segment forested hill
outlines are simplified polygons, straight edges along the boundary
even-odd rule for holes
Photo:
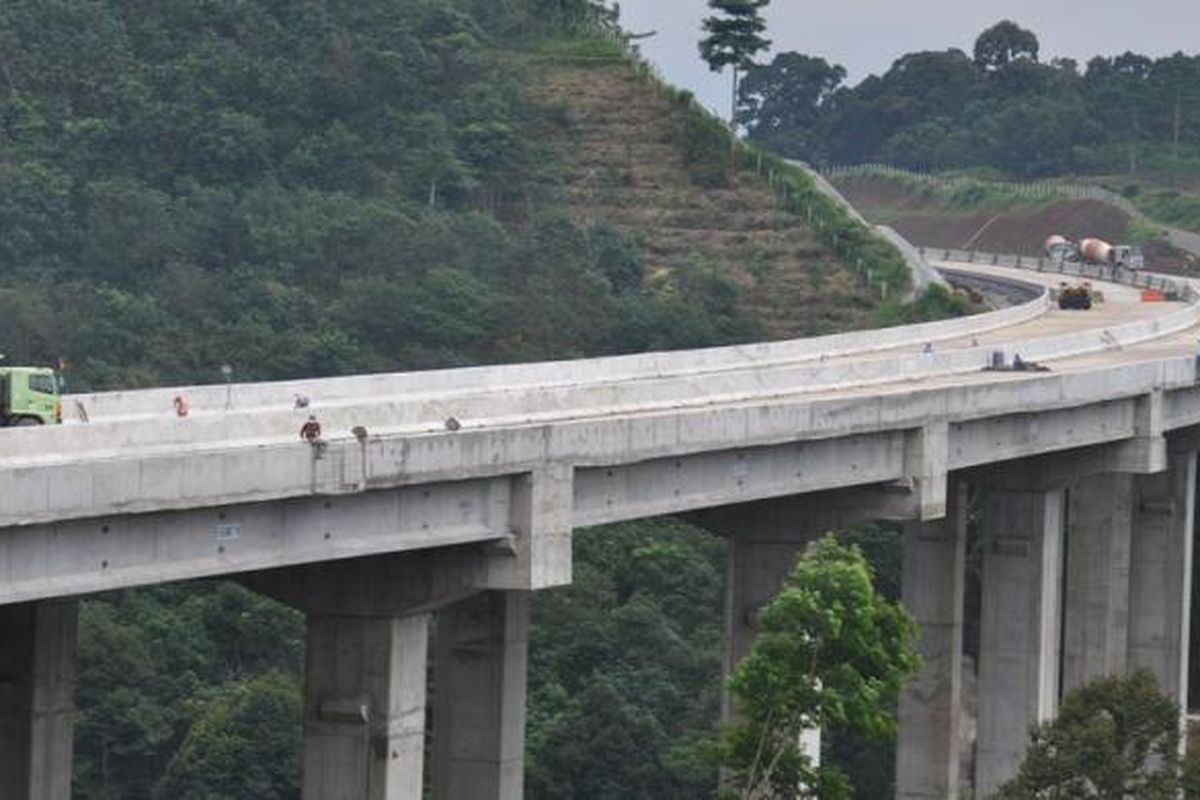
[[[745,341],[765,334],[739,298],[755,287],[748,273],[724,274],[704,257],[712,237],[676,241],[691,267],[659,272],[638,228],[563,213],[561,197],[578,176],[541,132],[562,110],[526,91],[531,66],[518,55],[615,32],[613,17],[592,0],[332,0],[321,2],[174,0],[149,4],[115,0],[8,0],[0,5],[0,343],[10,362],[50,363],[63,357],[75,389],[219,380],[224,363],[242,380],[539,359]],[[854,324],[867,323],[878,298],[817,245],[776,252],[748,240],[740,255],[768,269],[828,268],[840,299],[857,309]],[[540,309],[556,309],[553,326],[528,310],[533,297]],[[705,167],[725,178],[719,157]],[[813,272],[814,299],[825,277]],[[767,225],[796,225],[799,219],[777,219]],[[794,332],[776,323],[766,333]]]
[[[740,87],[739,116],[754,140],[811,163],[855,164],[877,160],[918,170],[988,166],[1018,176],[1041,176],[1068,173],[1158,173],[1172,176],[1200,175],[1200,54],[1179,53],[1154,59],[1131,51],[1116,55],[1098,54],[1084,64],[1042,53],[1036,33],[1005,20],[980,33],[970,54],[957,49],[908,53],[899,57],[883,75],[873,75],[852,86],[845,84],[846,70],[817,56],[781,52],[768,64],[752,69]]]
[[[756,171],[771,158],[732,145],[724,128],[614,50],[615,22],[599,3],[587,0],[3,0],[0,4],[0,348],[10,362],[51,363],[63,357],[73,389],[220,381],[225,363],[238,381],[700,346],[867,324],[880,305],[879,276],[904,269],[895,252],[800,194],[782,173],[769,183]],[[712,745],[718,708],[724,550],[721,542],[676,522],[651,522],[578,535],[575,586],[536,598],[530,674],[528,789],[530,798],[692,798],[710,795],[717,777]],[[74,796],[90,800],[297,797],[303,618],[231,584],[202,582],[117,593],[82,603]],[[812,214],[825,214],[819,236],[807,229]]]

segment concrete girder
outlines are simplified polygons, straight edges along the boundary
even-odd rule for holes
[[[335,495],[408,485],[528,473],[550,462],[593,468],[691,456],[738,447],[764,447],[890,431],[912,431],[943,419],[951,425],[948,469],[1134,436],[1133,410],[1127,409],[1124,430],[1103,431],[1094,425],[1075,436],[1054,434],[1073,407],[1094,422],[1108,418],[1089,411],[1112,403],[1122,408],[1155,389],[1174,390],[1194,383],[1195,363],[1190,357],[1128,364],[1090,372],[1034,374],[983,384],[971,382],[903,391],[890,386],[870,395],[852,392],[846,396],[800,394],[730,400],[727,404],[678,402],[661,408],[613,407],[601,415],[498,418],[487,426],[450,431],[383,430],[359,440],[351,436],[333,439],[320,449],[297,442],[238,440],[229,446],[188,450],[177,447],[95,451],[56,457],[23,454],[0,463],[0,492],[8,501],[0,512],[0,524],[9,526],[120,513],[140,513],[282,499],[310,495]],[[998,439],[965,444],[955,429],[983,433],[975,422],[1012,416],[1045,417],[1039,428],[1046,442]]]
[[[790,537],[806,542],[823,533],[844,530],[869,522],[913,520],[919,518],[920,510],[918,500],[913,490],[901,481],[862,487],[816,492],[711,508],[683,514],[684,519],[723,537],[771,541],[782,541]]]
[[[307,498],[275,503],[244,504],[200,510],[122,516],[0,530],[0,604],[184,579],[263,570],[283,566],[354,558],[368,555],[503,540],[510,536],[511,480],[501,479],[436,484],[330,498]]]
[[[833,489],[900,480],[904,478],[905,439],[901,431],[880,434],[789,443],[784,445],[712,452],[685,458],[658,459],[629,465],[576,469],[575,525],[581,527]]]

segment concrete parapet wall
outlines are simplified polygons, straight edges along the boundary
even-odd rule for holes
[[[988,345],[922,353],[915,342],[910,353],[842,362],[765,364],[695,374],[511,389],[478,388],[459,392],[416,392],[408,396],[366,397],[323,402],[308,409],[269,407],[198,414],[183,420],[170,417],[133,422],[6,431],[4,455],[14,463],[40,463],[60,456],[74,461],[86,454],[113,455],[139,450],[151,455],[181,446],[200,449],[299,442],[298,430],[310,411],[318,415],[328,438],[345,438],[356,425],[371,434],[412,435],[442,431],[451,416],[464,428],[539,423],[613,414],[667,412],[694,407],[851,389],[938,376],[976,372],[989,363],[993,351],[1003,351],[1007,362],[1017,353],[1025,360],[1057,359],[1125,347],[1191,327],[1200,321],[1200,304],[1191,304],[1166,315],[1115,326],[1028,340],[1016,345]]]
[[[85,454],[0,461],[0,493],[7,499],[0,513],[0,526],[272,500],[309,495],[341,495],[414,484],[526,473],[552,462],[581,467],[614,465],[762,445],[780,444],[874,432],[918,429],[938,420],[956,422],[1014,415],[1023,420],[1054,409],[1081,409],[1194,385],[1196,370],[1193,356],[1142,362],[1084,372],[1020,376],[1019,380],[928,387],[894,386],[845,396],[819,397],[796,393],[730,397],[710,396],[669,407],[610,406],[595,414],[582,409],[514,419],[492,418],[488,426],[440,432],[384,431],[358,440],[351,436],[331,441],[318,450],[302,442],[246,442]],[[998,433],[999,442],[988,445],[994,452],[1012,444],[1013,457],[1056,449],[1045,443],[1058,437],[1022,435],[1010,443]],[[1113,440],[1128,437],[1130,432],[1115,428],[1096,434]]]
[[[171,417],[175,396],[186,396],[194,413],[289,407],[297,394],[323,405],[343,400],[399,398],[487,389],[496,390],[608,383],[666,376],[688,377],[735,369],[756,369],[912,347],[924,343],[980,334],[1026,322],[1049,310],[1048,295],[1020,305],[983,314],[904,326],[777,342],[673,352],[661,352],[583,360],[552,362],[252,384],[208,385],[65,396],[63,409],[69,422],[76,421],[76,403],[81,404],[93,424],[111,419],[145,416]]]

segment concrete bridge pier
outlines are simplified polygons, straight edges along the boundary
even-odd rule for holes
[[[896,770],[897,800],[955,800],[960,794],[960,732],[962,721],[963,640],[966,543],[966,484],[953,481],[947,495],[947,516],[941,520],[907,523],[903,541],[902,601],[920,626],[921,671],[901,694],[899,704]]]
[[[721,507],[687,515],[690,520],[729,540],[729,550],[725,616],[725,654],[723,674],[727,677],[740,661],[749,654],[758,632],[758,613],[782,588],[797,559],[811,542],[828,532],[844,530],[866,522],[885,520],[899,521],[919,518],[921,508],[920,494],[909,486],[881,485],[847,490],[826,491]],[[804,733],[801,749],[816,761],[820,761],[821,737],[819,729]],[[727,722],[737,715],[730,693],[724,692],[722,703],[722,718]]]
[[[434,699],[433,796],[438,800],[520,800],[523,796],[528,640],[530,593],[521,591],[485,591],[438,612]]]
[[[1064,584],[1062,695],[1067,694],[1094,679],[1125,672],[1129,621],[1130,553],[1133,535],[1134,475],[1126,473],[1106,473],[1077,479],[1068,489]]]
[[[725,647],[723,676],[729,676],[740,661],[749,655],[758,632],[758,613],[782,588],[797,559],[814,536],[800,533],[791,536],[781,533],[775,539],[738,537],[730,540],[728,561],[725,616]],[[722,701],[722,720],[731,721],[736,715],[731,694],[725,690]]]
[[[511,558],[510,548],[459,546],[294,567],[241,576],[243,584],[306,612],[308,619],[308,649],[306,658],[303,782],[304,800],[422,800],[424,789],[428,647],[430,623],[437,614],[434,697],[433,796],[441,800],[520,800],[523,790],[526,679],[530,591],[489,588],[499,560]]]
[[[757,614],[782,588],[797,559],[809,543],[828,532],[843,530],[870,521],[916,519],[920,512],[918,493],[904,486],[875,486],[846,490],[825,491],[713,508],[685,515],[688,520],[730,541],[726,590],[724,675],[728,675],[740,660],[749,654],[757,634]],[[727,692],[723,700],[723,720],[731,719],[734,712]]]
[[[394,617],[360,617],[309,615],[305,682],[303,776],[302,796],[307,800],[418,800],[422,798],[426,685],[426,660],[429,616],[425,614]]]
[[[75,667],[78,603],[72,599],[0,606],[0,797],[4,800],[59,800],[70,797],[72,777]]]
[[[1146,668],[1155,675],[1161,688],[1186,710],[1188,706],[1188,662],[1195,531],[1194,527],[1197,479],[1197,453],[1191,451],[1171,454],[1167,472],[1138,477],[1135,490],[1129,595],[1128,656],[1129,666]]]
[[[422,800],[424,788],[428,644],[433,611],[476,594],[486,568],[486,556],[477,548],[455,547],[299,566],[240,576],[243,584],[305,612],[309,625],[306,657],[302,794],[305,800]]]
[[[1011,491],[988,488],[983,492],[982,525],[982,596],[978,682],[979,698],[975,788],[977,796],[990,797],[1002,783],[1014,775],[1025,753],[1029,726],[1053,717],[1057,707],[1059,684],[1062,556],[1064,539],[1065,493],[1061,488],[1042,491]]]

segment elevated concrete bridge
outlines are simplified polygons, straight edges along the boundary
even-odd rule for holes
[[[874,519],[907,521],[903,597],[922,625],[923,672],[902,698],[898,797],[947,798],[972,782],[982,797],[1014,772],[1031,722],[1052,716],[1062,693],[1093,677],[1145,665],[1184,703],[1200,400],[1195,352],[1200,314],[1195,292],[1180,284],[1183,302],[1143,303],[1136,287],[1098,282],[1106,301],[1090,312],[1060,312],[1047,297],[1059,275],[959,264],[954,268],[1030,286],[1031,301],[971,318],[790,342],[552,363],[265,384],[177,388],[69,397],[63,427],[4,430],[0,446],[0,798],[61,798],[69,795],[76,598],[86,593],[205,576],[228,576],[306,612],[308,619],[303,781],[305,798],[421,798],[428,624],[438,615],[432,786],[437,798],[520,798],[522,791],[529,593],[571,581],[571,531],[582,526],[681,513],[731,540],[727,663],[740,659],[752,644],[754,612],[778,589],[797,552],[825,530]],[[985,505],[975,755],[961,755],[967,491]],[[1016,358],[1048,364],[1048,372],[982,371],[997,358],[1009,364]],[[298,435],[311,413],[323,428],[312,445]],[[186,418],[174,414],[177,395],[191,405]]]

